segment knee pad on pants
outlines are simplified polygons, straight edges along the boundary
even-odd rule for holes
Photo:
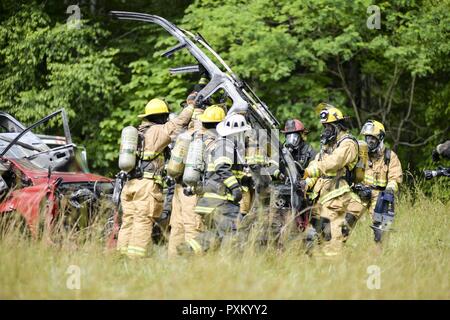
[[[347,212],[345,217],[345,221],[342,227],[342,235],[345,237],[347,237],[352,229],[353,229],[357,221],[357,217],[356,216],[352,214]]]
[[[330,241],[332,237],[331,230],[331,223],[329,219],[327,218],[320,217],[320,219],[318,225],[318,233],[322,235],[323,239],[326,241]]]

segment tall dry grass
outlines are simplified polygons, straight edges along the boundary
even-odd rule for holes
[[[303,253],[300,240],[290,242],[284,251],[247,249],[242,253],[236,253],[227,248],[198,257],[184,257],[168,260],[165,246],[154,246],[150,257],[142,260],[131,260],[122,258],[115,253],[104,249],[98,228],[81,231],[61,231],[57,240],[51,245],[46,236],[33,241],[15,229],[2,232],[0,243],[0,298],[9,299],[227,299],[450,299],[449,274],[450,247],[449,224],[450,202],[442,201],[442,184],[438,185],[426,195],[418,188],[404,192],[398,204],[394,231],[381,251],[374,245],[369,216],[362,217],[350,238],[342,255],[332,258],[309,257]],[[368,266],[380,267],[381,278],[380,289],[368,289]],[[71,265],[79,266],[81,273],[80,290],[72,290],[67,287]]]

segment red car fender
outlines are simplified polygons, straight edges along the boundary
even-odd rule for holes
[[[47,184],[38,184],[13,191],[0,205],[0,212],[4,214],[14,211],[16,211],[24,218],[29,229],[33,237],[37,237],[37,232],[40,219],[40,205],[43,199],[46,199],[46,205],[44,209],[43,216],[45,219],[45,226],[51,228],[52,222],[58,211],[58,205],[56,199],[56,188],[62,180],[58,179]]]

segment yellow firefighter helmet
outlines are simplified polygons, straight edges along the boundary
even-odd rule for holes
[[[222,107],[221,107],[217,105],[214,105],[207,108],[206,109],[198,118],[202,123],[218,123],[222,121],[225,117],[225,112]]]
[[[169,113],[169,109],[167,104],[163,100],[155,98],[155,99],[150,100],[147,104],[145,108],[145,113],[143,114],[138,115],[139,118],[143,118],[152,115]]]
[[[316,108],[316,113],[318,113],[320,117],[320,120],[322,124],[328,123],[332,123],[338,121],[347,119],[339,109],[332,105],[325,103],[320,103]]]
[[[380,140],[381,141],[384,139],[385,135],[385,128],[383,124],[382,123],[375,120],[368,120],[363,126],[361,131],[361,135],[368,136],[368,135],[373,136]]]

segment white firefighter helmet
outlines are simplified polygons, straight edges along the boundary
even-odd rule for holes
[[[226,117],[223,121],[218,124],[216,128],[217,132],[220,136],[228,136],[249,130],[251,130],[251,127],[247,122],[244,116],[240,114],[233,114],[231,115]]]

